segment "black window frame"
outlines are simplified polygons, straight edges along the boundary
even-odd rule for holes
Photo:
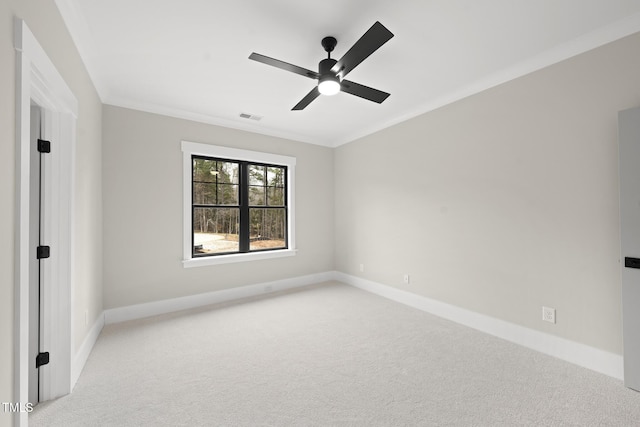
[[[192,259],[229,255],[288,250],[289,248],[289,211],[288,188],[288,175],[289,171],[287,165],[219,157],[199,154],[191,154],[191,255]],[[208,253],[196,252],[194,224],[195,224],[195,211],[199,208],[210,208],[239,209],[239,242],[237,251],[231,251]],[[194,165],[196,159],[237,164],[239,169],[238,178],[238,205],[194,203],[194,191],[196,182],[194,178]],[[250,215],[251,209],[267,209],[280,210],[284,212],[284,246],[271,248],[251,249],[251,222]],[[251,165],[265,167],[265,181],[268,168],[278,168],[283,169],[284,173],[282,184],[283,194],[283,205],[270,206],[267,202],[268,187],[281,188],[277,186],[264,185],[265,191],[265,205],[250,205],[249,200],[250,187],[258,186],[250,183],[249,170]]]

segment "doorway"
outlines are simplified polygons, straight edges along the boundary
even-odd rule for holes
[[[30,382],[37,378],[39,384],[32,388],[38,391],[38,401],[44,401],[70,393],[72,388],[73,336],[72,292],[73,288],[73,208],[76,125],[78,106],[75,97],[24,21],[14,18],[14,47],[16,51],[16,220],[15,317],[16,321],[14,369],[15,399],[22,404],[29,402],[31,390]],[[39,168],[43,177],[42,182],[34,178],[36,166],[32,166],[32,132],[36,136],[39,131],[40,139],[51,141],[50,152]],[[50,256],[36,268],[31,262],[36,233],[50,249]],[[36,335],[39,348],[49,352],[49,363],[35,375],[30,375],[30,367],[36,363],[29,351],[35,351]],[[40,219],[40,232],[32,232],[32,195],[44,214]],[[44,277],[45,292],[40,295],[38,310],[30,297],[32,288],[36,289],[32,279],[40,281],[40,277]],[[27,411],[15,415],[16,425],[27,425]],[[32,119],[32,107],[36,107],[40,120]],[[46,325],[37,332],[29,326]]]
[[[640,392],[640,236],[640,161],[640,108],[636,108],[619,112],[619,154],[620,200],[621,264],[623,327],[623,340],[624,380],[625,386]]]

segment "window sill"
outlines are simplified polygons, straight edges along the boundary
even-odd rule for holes
[[[295,256],[297,251],[294,249],[284,249],[282,250],[277,250],[260,252],[211,256],[198,258],[194,258],[183,260],[183,267],[188,268],[223,264],[243,262],[286,257]]]

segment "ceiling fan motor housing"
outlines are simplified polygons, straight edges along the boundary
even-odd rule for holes
[[[337,60],[331,58],[327,58],[322,60],[321,60],[319,64],[319,72],[320,76],[324,76],[328,74],[335,75],[331,70],[334,65],[336,64]]]
[[[331,69],[337,61],[330,58],[322,60],[319,64],[319,72],[320,76],[319,78],[318,89],[321,94],[326,95],[334,95],[340,91],[341,87],[340,83],[340,79]]]

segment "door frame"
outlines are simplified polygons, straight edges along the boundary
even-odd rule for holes
[[[74,232],[73,223],[76,124],[78,105],[75,97],[24,21],[14,17],[14,45],[16,52],[16,215],[15,240],[15,272],[14,399],[24,405],[28,402],[29,273],[29,211],[30,181],[30,110],[32,102],[42,108],[42,138],[52,141],[52,149],[43,171],[45,182],[44,186],[45,238],[51,248],[51,256],[43,266],[48,281],[47,288],[41,299],[44,329],[42,335],[44,350],[50,352],[50,364],[45,366],[41,373],[41,400],[48,400],[69,393],[72,387],[71,368],[73,350],[72,335],[73,315],[72,311],[74,262],[73,251]],[[27,425],[27,411],[16,414],[15,425]]]
[[[637,170],[636,163],[640,155],[640,145],[638,144],[640,107],[636,107],[618,112],[619,174],[620,208],[621,282],[624,382],[626,387],[640,391],[640,363],[638,359],[640,352],[640,342],[638,338],[640,323],[635,305],[638,301],[640,281],[640,273],[635,265],[626,265],[626,257],[640,257],[637,242],[640,232],[636,218],[638,213],[638,199],[635,193],[640,185],[639,176],[633,173]]]

